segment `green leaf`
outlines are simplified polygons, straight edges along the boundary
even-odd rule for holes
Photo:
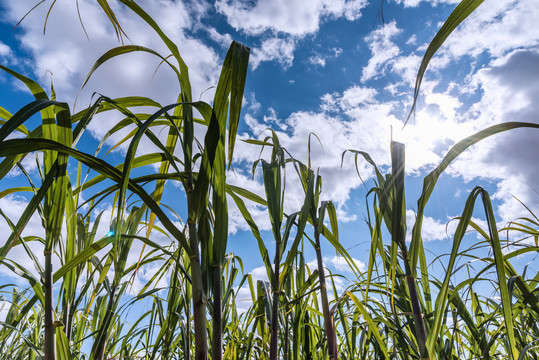
[[[438,32],[429,45],[425,53],[419,68],[416,80],[414,92],[414,98],[411,110],[405,122],[405,125],[415,110],[420,87],[429,62],[447,38],[461,22],[465,20],[478,6],[482,4],[484,0],[462,0],[446,20]]]
[[[494,214],[488,193],[484,190],[480,189],[483,204],[489,231],[490,239],[495,261],[499,289],[501,297],[502,307],[506,330],[507,339],[509,343],[509,347],[511,358],[515,360],[519,357],[519,353],[516,347],[515,335],[512,310],[511,297],[508,290],[505,272],[505,263],[504,256],[502,252]]]
[[[40,205],[47,192],[54,181],[56,176],[55,172],[49,172],[43,181],[42,185],[38,191],[29,202],[18,221],[14,230],[9,237],[6,243],[0,250],[0,259],[6,256],[11,248],[21,235],[24,229]],[[13,146],[9,151],[15,151],[15,155],[21,152],[27,152],[28,150],[24,144],[26,144],[27,138],[26,140],[14,140],[20,143],[22,141],[23,143],[17,146]],[[8,143],[7,147],[9,148],[9,143],[13,140],[8,140],[0,143],[0,148]],[[6,155],[0,155],[1,157]]]
[[[237,195],[234,192],[229,193],[235,202],[242,215],[248,224],[254,236],[258,243],[260,253],[265,266],[268,278],[272,283],[276,281],[275,279],[275,275],[272,269],[272,265],[269,257],[268,252],[261,237],[258,227],[252,218],[242,199]]]
[[[232,162],[233,154],[240,116],[243,96],[245,86],[250,50],[249,48],[237,42],[233,41],[231,45],[232,55],[232,72],[231,76],[232,80],[230,98],[230,111],[228,131],[228,167],[230,168]]]
[[[25,84],[32,93],[36,100],[43,99],[47,100],[49,99],[47,95],[43,89],[38,83],[31,79],[27,78],[27,77],[12,70],[0,64],[0,70],[3,70],[16,78]]]
[[[509,122],[494,125],[476,133],[460,141],[451,148],[438,166],[424,178],[422,193],[417,203],[417,213],[416,220],[412,232],[412,238],[409,250],[409,259],[411,268],[414,270],[418,262],[421,237],[421,233],[424,209],[433,191],[439,177],[452,162],[463,152],[471,146],[488,137],[508,130],[520,128],[532,128],[539,129],[539,124],[520,122]]]
[[[122,173],[101,159],[94,157],[71,148],[66,147],[54,141],[42,139],[11,139],[0,142],[0,156],[16,155],[22,152],[36,151],[41,150],[52,150],[67,154],[110,179],[120,184],[122,183]],[[137,194],[157,216],[167,231],[176,238],[188,254],[193,254],[184,235],[174,224],[159,207],[152,198],[141,186],[132,181],[127,181],[127,188]]]
[[[94,64],[90,70],[83,83],[80,89],[84,88],[87,83],[95,71],[102,65],[114,57],[133,52],[146,52],[156,56],[168,64],[173,71],[177,74],[178,79],[180,79],[180,74],[177,68],[169,62],[166,58],[162,56],[156,51],[146,47],[135,45],[124,45],[119,47],[114,48],[108,51],[99,58]]]
[[[351,298],[353,302],[356,306],[367,323],[369,331],[373,335],[381,350],[385,358],[388,359],[390,358],[387,350],[387,346],[385,342],[380,335],[378,327],[374,322],[364,305],[362,304],[352,292],[348,291],[345,293]]]
[[[71,259],[53,274],[53,282],[57,282],[59,280],[69,272],[74,269],[78,266],[90,260],[93,255],[104,248],[108,245],[113,243],[115,237],[105,237],[95,242],[80,252]]]
[[[0,141],[4,140],[15,130],[19,129],[22,125],[25,122],[38,112],[54,105],[67,106],[66,104],[46,99],[38,99],[33,101],[26,105],[14,114],[0,129]]]

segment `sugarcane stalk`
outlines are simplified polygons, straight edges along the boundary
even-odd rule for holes
[[[317,223],[315,220],[314,233],[316,247],[315,249],[317,257],[318,267],[318,272],[320,287],[320,293],[326,333],[328,349],[329,360],[338,360],[338,351],[336,339],[336,333],[332,317],[329,310],[329,304],[327,294],[327,290],[322,256],[321,252],[320,237],[320,231]]]
[[[55,332],[54,319],[53,292],[52,250],[46,249],[44,252],[45,259],[44,276],[43,283],[45,300],[44,304],[44,360],[56,360]]]

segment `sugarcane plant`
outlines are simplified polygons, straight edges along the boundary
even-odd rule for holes
[[[272,135],[267,137],[262,141],[248,139],[248,143],[264,146],[268,146],[272,149],[270,162],[260,159],[253,164],[253,172],[259,163],[261,164],[266,198],[262,200],[267,206],[273,236],[275,243],[275,252],[273,264],[270,262],[268,251],[261,236],[258,228],[243,201],[238,195],[232,195],[235,202],[250,227],[252,232],[258,243],[260,253],[266,269],[271,289],[271,310],[269,314],[270,331],[269,360],[276,360],[279,355],[279,322],[281,309],[280,302],[284,283],[283,279],[290,275],[291,266],[293,262],[307,222],[312,197],[306,196],[305,201],[300,211],[286,216],[286,222],[283,228],[285,189],[286,179],[285,175],[286,163],[293,159],[286,159],[287,152],[280,144],[277,134],[271,130]],[[281,262],[285,253],[292,229],[297,222],[296,235],[283,264]],[[243,193],[247,198],[256,200],[255,195],[244,191]],[[313,187],[315,183],[311,182],[309,186]]]
[[[329,305],[323,258],[322,254],[320,237],[322,233],[329,239],[331,245],[348,261],[352,268],[356,266],[351,258],[343,248],[339,245],[338,230],[338,225],[335,207],[331,201],[324,201],[320,202],[320,195],[322,191],[322,178],[311,169],[310,152],[308,166],[298,161],[295,161],[296,169],[302,183],[306,198],[312,199],[309,203],[309,223],[312,224],[313,230],[314,241],[309,239],[315,249],[317,262],[317,267],[321,305],[323,314],[328,356],[330,360],[337,359],[339,355],[336,332],[333,310],[330,310]],[[328,214],[331,226],[331,233],[324,224],[326,213]],[[359,269],[355,269],[357,274]]]

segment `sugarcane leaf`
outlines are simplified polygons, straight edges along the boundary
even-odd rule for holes
[[[414,92],[414,98],[410,112],[405,122],[405,125],[407,123],[412,114],[414,114],[421,84],[429,62],[451,33],[455,30],[457,26],[465,20],[478,6],[482,4],[484,0],[462,0],[449,16],[444,23],[429,45],[424,55],[417,74]]]

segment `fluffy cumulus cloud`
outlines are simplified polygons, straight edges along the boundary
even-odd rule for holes
[[[440,114],[448,120],[454,119],[458,109],[461,105],[461,103],[458,98],[449,94],[438,93],[434,92],[431,92],[425,96],[425,104],[433,104],[437,106],[439,110]]]
[[[248,3],[237,0],[218,0],[215,5],[217,11],[226,16],[228,23],[236,29],[251,35],[259,35],[267,31],[287,34],[300,37],[317,32],[321,22],[326,17],[338,18],[343,17],[349,20],[355,20],[361,16],[361,9],[367,5],[367,1],[363,0],[338,1],[318,0],[313,1],[293,0],[258,0],[253,3]]]
[[[312,56],[308,59],[311,64],[314,65],[322,67],[325,67],[326,61],[327,60],[323,57],[319,55],[314,55],[316,56]]]
[[[361,17],[361,11],[369,2],[365,0],[315,0],[311,1],[295,0],[260,0],[250,3],[238,0],[218,0],[215,4],[216,10],[225,16],[228,23],[238,31],[254,37],[259,37],[263,39],[260,45],[253,47],[251,63],[255,70],[262,61],[277,61],[286,69],[290,67],[294,59],[294,51],[298,40],[308,35],[317,33],[323,21],[341,18],[353,21]],[[311,64],[324,67],[328,57],[317,54],[308,59]],[[338,57],[342,51],[336,48],[333,57]]]
[[[0,57],[4,57],[4,58],[11,54],[11,50],[9,46],[0,41]]]
[[[263,61],[277,61],[286,69],[292,65],[294,58],[295,41],[292,37],[282,38],[274,37],[263,41],[260,47],[253,49],[252,55],[250,59],[250,64],[253,70],[257,68]]]
[[[331,199],[342,205],[349,197],[349,190],[360,185],[351,157],[346,158],[345,165],[341,169],[339,160],[343,151],[363,146],[358,141],[361,131],[367,129],[368,125],[355,122],[347,122],[337,116],[332,116],[324,113],[306,112],[295,112],[286,120],[292,134],[284,133],[279,134],[281,142],[288,151],[304,163],[308,161],[306,152],[309,141],[309,134],[314,133],[320,138],[321,145],[312,137],[311,142],[311,157],[314,168],[320,168],[320,173],[325,183],[333,185],[323,188],[323,199]],[[387,109],[375,105],[371,107],[367,111],[384,113]],[[360,164],[363,174],[371,174],[372,170],[367,166]],[[374,136],[381,137],[388,135],[388,131],[380,131],[379,135],[368,132]],[[369,146],[368,150],[376,151],[375,157],[380,158],[378,150]],[[385,127],[383,123],[372,125],[380,130]]]
[[[413,54],[408,54],[410,55],[400,56],[393,61],[389,60],[388,66],[390,66],[391,72],[397,74],[401,79],[398,85],[402,84],[406,86],[404,91],[409,92],[410,87],[414,86],[417,74],[417,70],[419,67],[422,59],[420,56]],[[425,88],[425,84],[423,84],[423,88]]]
[[[539,171],[535,165],[539,156],[539,148],[537,144],[538,129],[518,129],[490,137],[462,155],[450,170],[455,175],[462,176],[465,181],[472,182],[478,179],[491,179],[497,182],[497,189],[493,196],[501,201],[498,213],[503,221],[509,221],[524,215],[528,216],[527,211],[514,197],[522,201],[537,214],[539,210],[536,205],[538,203]],[[494,124],[511,121],[523,121],[538,124],[539,108],[536,101],[539,97],[539,51],[518,50],[493,61],[491,65],[481,70],[472,78],[482,95],[480,101],[473,105],[469,114],[474,117],[475,126],[480,129]]]
[[[223,48],[228,48],[233,40],[230,34],[222,34],[218,32],[215,28],[211,27],[210,27],[206,29],[211,39],[217,43]]]
[[[237,309],[239,313],[245,312],[252,306],[253,302],[253,295],[256,297],[257,295],[256,288],[255,286],[255,294],[251,294],[250,289],[248,285],[245,285],[240,288],[238,287],[235,288],[236,302]],[[254,283],[257,287],[257,282],[260,281],[267,282],[268,278],[266,270],[264,266],[263,266],[252,269],[250,273]]]
[[[361,16],[361,11],[369,2],[365,0],[323,0],[322,3],[323,8],[322,15],[328,14],[332,17],[344,17],[348,20],[351,21],[359,19]]]
[[[396,0],[394,1],[398,4],[402,4],[406,7],[415,7],[419,6],[421,2],[426,1],[424,0]],[[436,6],[441,3],[456,4],[457,4],[461,1],[459,0],[429,0],[428,3],[433,6]]]
[[[443,240],[449,238],[453,235],[456,228],[457,222],[450,219],[440,220],[428,216],[424,216],[422,221],[422,240],[424,241]],[[410,242],[412,235],[412,229],[415,224],[416,220],[416,213],[412,210],[406,210],[406,219],[407,227],[406,240]]]
[[[387,68],[400,53],[400,48],[391,40],[403,31],[398,28],[395,21],[385,24],[372,32],[364,39],[367,42],[372,55],[368,62],[367,66],[363,68],[363,72],[361,77],[361,81],[364,82],[368,80],[378,78],[384,75]]]
[[[233,172],[229,171],[227,175],[227,180],[230,185],[240,187],[260,196],[264,197],[264,188],[260,179],[253,180],[249,174],[246,174],[239,169],[237,169]],[[271,230],[271,225],[266,208],[249,200],[244,200],[244,203],[256,224],[260,230]],[[239,230],[251,231],[242,214],[231,197],[228,198],[229,212],[229,233],[234,234]],[[242,146],[241,141],[238,145],[239,149],[234,151],[241,151]],[[254,151],[251,147],[248,151]]]
[[[358,108],[364,109],[375,104],[379,103],[376,97],[378,93],[374,88],[364,87],[355,85],[345,90],[342,94],[337,92],[330,94],[326,94],[321,97],[321,101],[320,108],[325,112],[331,112],[335,113],[344,112],[351,112]]]
[[[474,57],[486,52],[495,57],[501,56],[513,49],[524,48],[533,48],[539,46],[539,33],[535,31],[537,20],[539,16],[539,8],[534,0],[518,0],[507,1],[497,0],[483,4],[458,28],[451,35],[444,44],[440,56],[444,57],[459,58],[463,56],[470,56]]]
[[[329,264],[339,273],[350,273],[354,272],[344,257],[340,256],[335,256],[330,258],[328,257],[324,257],[324,263]],[[355,265],[361,272],[365,271],[366,267],[365,263],[357,259],[353,258],[352,257],[352,261],[356,264]]]

